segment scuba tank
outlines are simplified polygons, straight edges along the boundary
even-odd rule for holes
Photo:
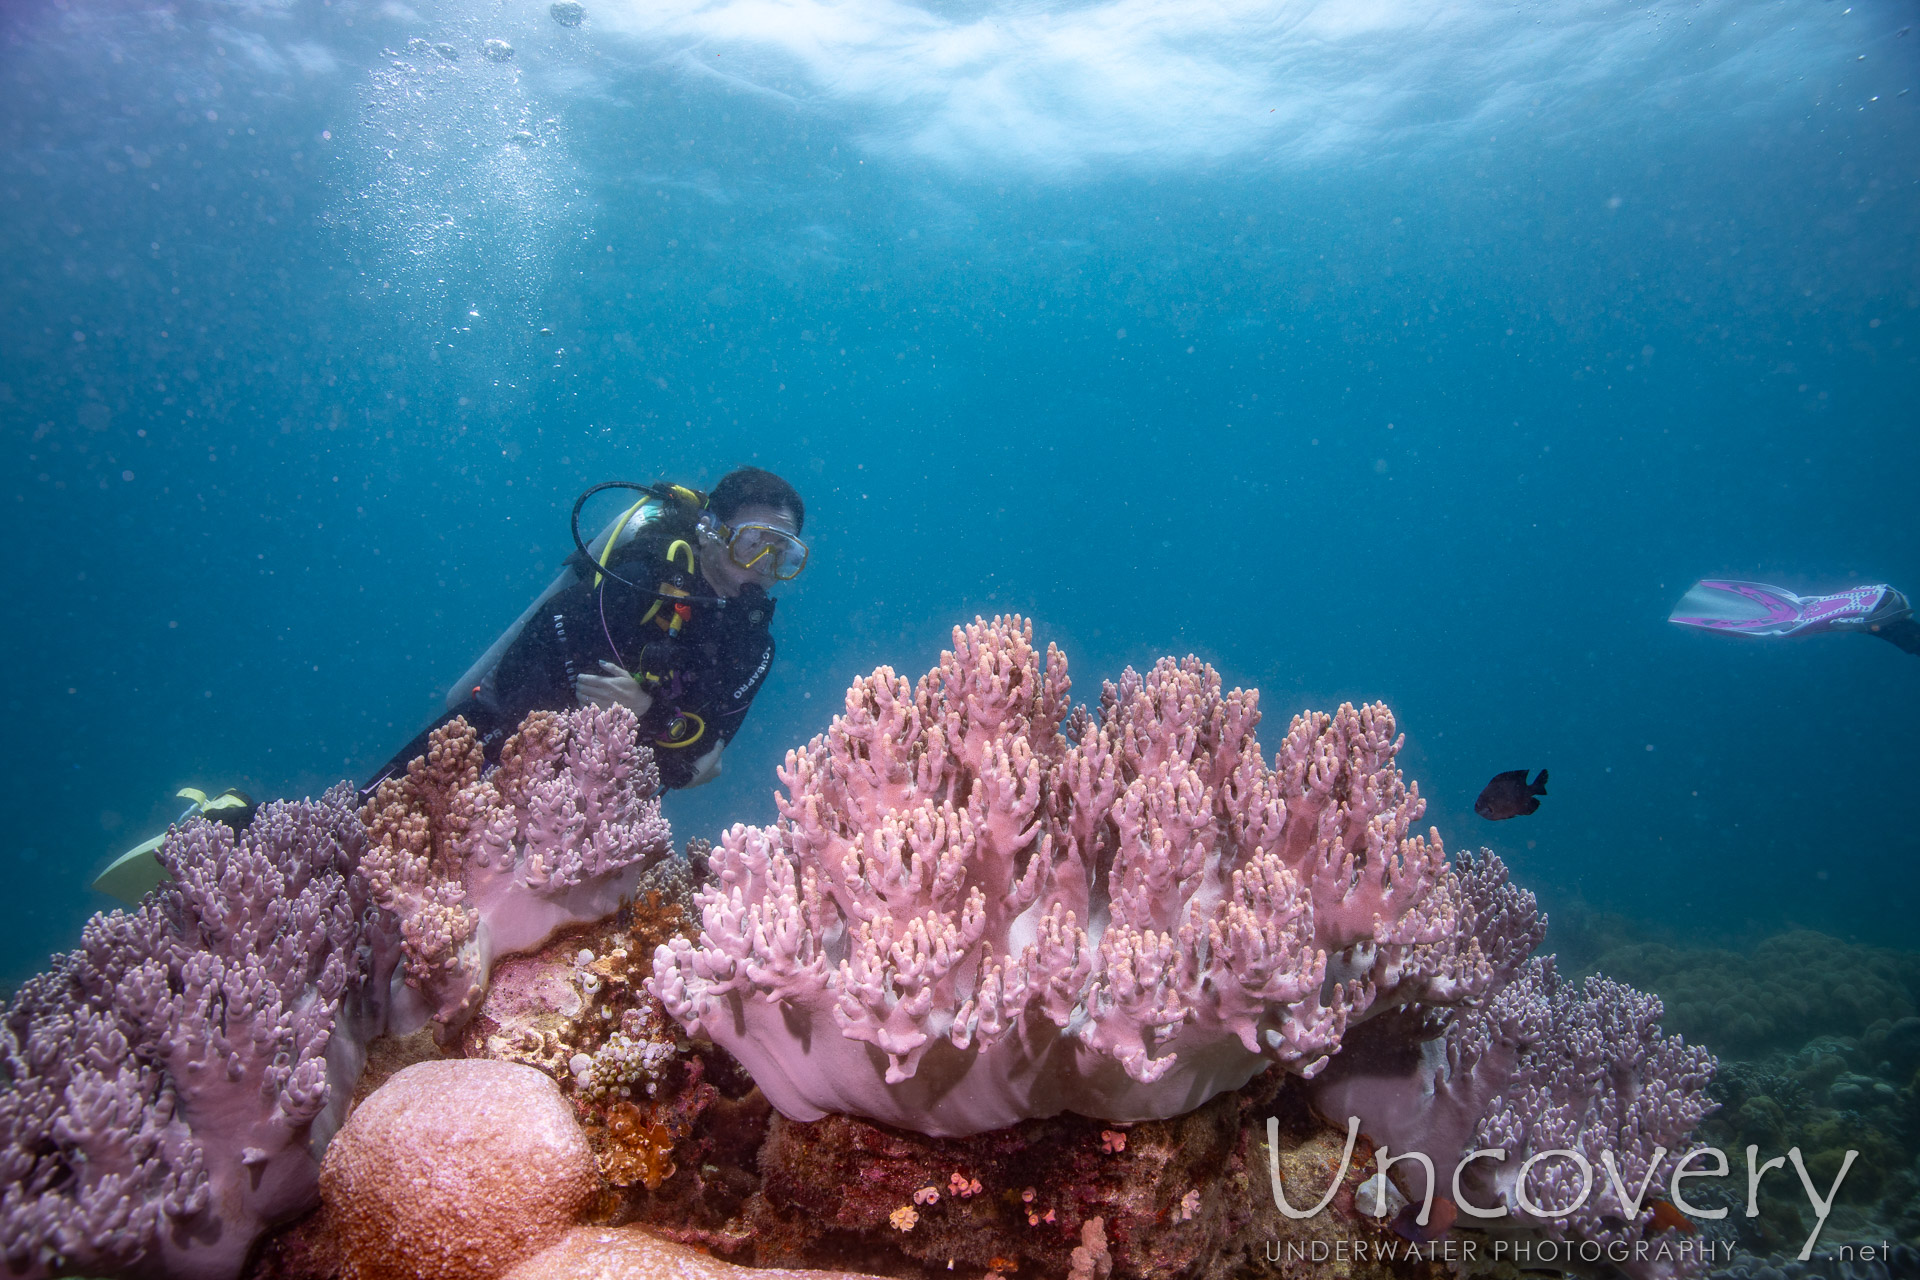
[[[670,502],[703,510],[706,496],[695,490],[663,482],[648,487],[621,480],[597,484],[581,494],[572,511],[572,531],[577,553],[544,590],[484,652],[447,691],[446,707],[452,711],[487,685],[512,644],[549,601],[581,576],[580,559],[605,567],[619,547],[628,544],[649,525],[665,517]],[[608,523],[590,543],[580,541],[579,513],[590,496],[607,488],[625,488],[639,491],[642,497]]]

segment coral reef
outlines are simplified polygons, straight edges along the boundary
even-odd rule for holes
[[[1632,943],[1607,949],[1594,963],[1595,969],[1657,993],[1665,1002],[1669,1027],[1725,1053],[1746,1054],[1799,1046],[1822,1034],[1855,1034],[1878,1018],[1897,1019],[1920,1014],[1920,954],[1853,944],[1817,932],[1797,930],[1767,938],[1750,949],[1683,948],[1659,943]]]
[[[1731,1264],[1714,1272],[1715,1280],[1920,1280],[1920,1249],[1906,1244],[1896,1244],[1887,1249],[1884,1255],[1867,1259],[1845,1258],[1835,1254],[1802,1262],[1793,1259],[1771,1260],[1749,1256],[1738,1257]]]
[[[854,1114],[942,1136],[980,1132],[1067,1109],[1117,1120],[1179,1115],[1277,1062],[1310,1077],[1337,1048],[1348,1024],[1416,999],[1454,1001],[1485,993],[1496,977],[1482,942],[1461,928],[1461,889],[1437,838],[1409,834],[1425,806],[1392,764],[1400,740],[1383,705],[1296,717],[1271,768],[1256,741],[1257,694],[1223,691],[1211,667],[1173,658],[1104,686],[1097,718],[1072,706],[1065,657],[1050,647],[1043,666],[1027,623],[1008,617],[954,630],[954,648],[913,688],[886,667],[855,682],[829,732],[787,758],[776,826],[732,828],[710,858],[718,883],[701,893],[702,933],[657,951],[651,988],[681,1024],[726,1046],[788,1117]]]
[[[567,930],[538,952],[504,959],[495,965],[489,989],[457,1046],[462,1054],[524,1063],[548,1074],[569,1102],[586,1133],[606,1186],[595,1212],[596,1219],[653,1223],[676,1238],[727,1251],[743,1239],[729,1228],[755,1184],[747,1173],[765,1136],[767,1107],[752,1082],[722,1050],[690,1042],[643,986],[653,948],[690,925],[693,888],[687,861],[672,857],[647,867],[631,900],[605,920]]]
[[[1103,1219],[1094,1216],[1082,1224],[1081,1245],[1072,1250],[1068,1280],[1105,1280],[1113,1273],[1113,1260],[1107,1249]]]
[[[787,758],[779,820],[670,857],[650,759],[624,710],[530,716],[491,772],[459,721],[356,816],[344,786],[318,804],[270,806],[240,839],[197,823],[167,845],[175,879],[133,914],[96,918],[79,950],[22,990],[5,1022],[0,1200],[13,1272],[305,1280],[427,1273],[462,1277],[719,1275],[729,1264],[832,1266],[905,1280],[951,1275],[1223,1279],[1272,1273],[1271,1241],[1329,1251],[1399,1238],[1357,1198],[1374,1150],[1313,1112],[1352,1102],[1383,1142],[1506,1146],[1616,1151],[1630,1182],[1697,1120],[1708,1059],[1657,1032],[1658,1002],[1608,981],[1574,991],[1532,958],[1544,921],[1492,855],[1450,864],[1437,838],[1412,834],[1424,805],[1396,768],[1397,728],[1384,706],[1297,716],[1271,762],[1261,753],[1257,701],[1190,657],[1106,684],[1095,710],[1073,707],[1064,657],[1036,652],[1026,623],[1004,618],[970,626],[915,689],[885,669],[855,683],[829,732]],[[1807,1096],[1895,1122],[1910,1095],[1881,1088],[1892,1063],[1920,1064],[1920,1025],[1886,1022],[1796,1085]],[[1526,1218],[1519,1229],[1599,1240],[1642,1230],[1599,1209]],[[1439,1265],[1369,1254],[1336,1264],[1343,1278],[1427,1280]],[[1298,1221],[1268,1192],[1267,1159],[1289,1184],[1327,1192],[1326,1212]],[[1527,1208],[1519,1186],[1487,1170],[1470,1195]],[[248,1253],[263,1229],[312,1205],[324,1184],[326,1204]],[[1530,1192],[1551,1201],[1560,1171],[1542,1165]],[[356,1116],[327,1151],[350,1097]]]
[[[377,903],[403,920],[406,992],[396,993],[393,1023],[401,1031],[432,1021],[444,1041],[456,1036],[484,993],[493,956],[537,948],[566,925],[588,923],[610,914],[631,891],[640,870],[670,850],[670,832],[659,812],[660,781],[650,750],[637,743],[633,715],[622,706],[604,710],[591,706],[567,713],[531,713],[502,749],[498,767],[488,771],[477,736],[462,718],[433,731],[428,752],[410,763],[406,774],[383,782],[364,810],[369,845],[364,864]]]
[[[419,1063],[395,1074],[358,1106],[329,1149],[321,1174],[324,1232],[306,1263],[310,1274],[336,1275],[342,1280],[493,1280],[497,1277],[632,1280],[658,1276],[731,1278],[799,1276],[861,1280],[845,1273],[748,1271],[638,1230],[583,1227],[576,1223],[600,1184],[585,1136],[552,1078],[523,1065],[482,1058]]]
[[[759,1267],[811,1265],[896,1276],[1066,1275],[1090,1218],[1099,1217],[1117,1277],[1242,1274],[1264,1240],[1303,1228],[1278,1221],[1260,1168],[1261,1116],[1277,1107],[1289,1116],[1286,1167],[1328,1168],[1326,1131],[1297,1097],[1274,1093],[1288,1078],[1272,1073],[1183,1117],[1123,1126],[1067,1114],[965,1139],[930,1138],[843,1116],[802,1124],[778,1118],[721,1050],[671,1031],[674,1057],[647,1097],[607,1098],[570,1065],[576,1056],[594,1057],[635,1011],[660,1008],[635,977],[642,938],[658,942],[684,914],[691,895],[685,864],[676,859],[648,868],[633,904],[606,922],[565,932],[540,952],[500,962],[491,989],[461,1038],[461,1051],[537,1065],[556,1084],[582,1125],[605,1185],[584,1216],[587,1223],[628,1224]],[[1381,1224],[1356,1220],[1349,1199],[1311,1229],[1332,1240],[1352,1231],[1379,1233]],[[627,1231],[611,1233],[606,1275],[615,1276],[651,1245]],[[324,1247],[319,1260],[261,1272],[286,1279],[328,1275]],[[323,1241],[331,1229],[316,1220],[304,1232]],[[576,1239],[600,1238],[583,1227]]]
[[[942,1271],[950,1259],[967,1272],[1066,1275],[1086,1221],[1102,1218],[1105,1246],[1120,1276],[1196,1275],[1218,1266],[1255,1221],[1264,1193],[1255,1108],[1270,1100],[1281,1079],[1275,1074],[1176,1118],[1132,1124],[1123,1152],[1101,1137],[1107,1124],[1067,1113],[969,1137],[931,1138],[842,1115],[804,1123],[776,1115],[757,1158],[763,1185],[749,1207],[756,1262],[789,1265],[821,1256],[860,1269],[904,1275]],[[1183,1201],[1197,1190],[1192,1213],[1182,1216]]]
[[[1518,978],[1483,1009],[1468,1009],[1455,1023],[1448,1046],[1466,1063],[1480,1046],[1517,1032],[1523,1049],[1474,1134],[1475,1145],[1508,1152],[1504,1163],[1476,1162],[1474,1172],[1492,1194],[1482,1207],[1505,1206],[1516,1222],[1603,1243],[1640,1239],[1653,1227],[1651,1206],[1631,1206],[1620,1199],[1620,1187],[1665,1186],[1694,1129],[1714,1105],[1704,1092],[1716,1066],[1711,1052],[1660,1031],[1661,1004],[1658,998],[1605,978],[1589,977],[1578,989],[1557,980],[1549,957],[1532,959]],[[1583,1152],[1588,1169],[1610,1171],[1592,1196],[1579,1206],[1573,1160],[1562,1158],[1538,1164],[1530,1186],[1519,1175],[1527,1160],[1551,1151]],[[1483,1051],[1469,1072],[1490,1056]]]
[[[1818,1241],[1827,1259],[1796,1260],[1816,1221],[1806,1196],[1792,1171],[1762,1179],[1755,1189],[1756,1215],[1745,1214],[1746,1187],[1700,1185],[1697,1203],[1731,1209],[1726,1218],[1702,1225],[1702,1232],[1736,1253],[1715,1275],[1748,1280],[1803,1280],[1912,1274],[1920,1250],[1920,1043],[1920,953],[1856,944],[1802,929],[1766,938],[1741,951],[1640,940],[1622,923],[1593,963],[1659,991],[1668,1006],[1664,1021],[1702,1039],[1722,1056],[1709,1095],[1721,1108],[1704,1121],[1696,1137],[1739,1158],[1749,1144],[1764,1154],[1798,1149],[1822,1194],[1848,1168]]]
[[[86,1272],[231,1278],[262,1227],[309,1208],[316,1194],[319,1150],[339,1124],[369,1037],[377,1031],[398,940],[371,912],[369,888],[358,869],[365,838],[344,783],[319,800],[266,805],[243,834],[198,818],[171,832],[158,854],[171,876],[134,910],[93,917],[80,946],[20,988],[0,1025],[0,1057],[7,1081],[0,1098],[0,1236],[9,1275],[36,1277]]]
[[[459,721],[434,736],[433,751],[366,806],[372,841],[345,783],[318,801],[266,805],[238,838],[228,827],[195,820],[170,833],[159,854],[170,875],[134,912],[95,916],[76,950],[18,991],[0,1028],[0,1239],[9,1271],[29,1277],[71,1272],[206,1277],[237,1276],[261,1230],[314,1204],[321,1154],[340,1123],[375,1036],[428,1023],[449,1036],[477,1002],[494,955],[537,944],[568,922],[596,920],[615,910],[643,864],[668,850],[650,752],[637,744],[630,714],[593,711],[530,717],[487,778],[470,731]]]
[[[1850,1149],[1860,1154],[1849,1166],[1820,1239],[1825,1246],[1877,1245],[1894,1240],[1920,1246],[1920,1104],[1911,1067],[1886,1057],[1896,1027],[1920,1028],[1920,1022],[1910,1018],[1895,1024],[1881,1018],[1852,1036],[1821,1035],[1794,1050],[1729,1064],[1717,1076],[1711,1091],[1724,1107],[1705,1127],[1703,1138],[1736,1153],[1750,1144],[1770,1153],[1800,1148],[1810,1175],[1824,1191],[1838,1176]],[[1737,1210],[1713,1229],[1751,1259],[1796,1254],[1812,1225],[1808,1203],[1790,1175],[1785,1181],[1763,1180],[1756,1191],[1760,1214],[1750,1218]],[[1727,1203],[1744,1203],[1736,1188]]]

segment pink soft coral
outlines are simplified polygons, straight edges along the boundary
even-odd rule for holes
[[[690,1030],[703,1030],[741,1059],[777,1107],[795,1119],[848,1112],[933,1134],[967,1134],[1069,1109],[1117,1121],[1178,1115],[1277,1062],[1311,1076],[1337,1047],[1348,1021],[1443,986],[1478,991],[1493,975],[1483,956],[1460,945],[1456,884],[1438,840],[1409,834],[1425,806],[1392,764],[1400,740],[1383,705],[1296,718],[1271,768],[1259,751],[1257,694],[1222,690],[1216,673],[1196,659],[1168,660],[1104,686],[1098,717],[1072,708],[1065,658],[1050,646],[1043,666],[1027,622],[1008,617],[955,630],[953,650],[913,688],[886,667],[854,683],[829,732],[786,759],[780,821],[770,828],[734,827],[711,857],[719,882],[702,894],[703,933],[657,951],[652,989]]]

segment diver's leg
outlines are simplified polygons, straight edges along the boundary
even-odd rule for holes
[[[1893,644],[1907,653],[1920,656],[1920,622],[1910,614],[1868,626],[1869,632]]]

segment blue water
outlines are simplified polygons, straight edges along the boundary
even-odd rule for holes
[[[1408,735],[1404,759],[1450,847],[1494,846],[1562,917],[1613,911],[1689,937],[1738,938],[1797,923],[1877,942],[1903,938],[1919,880],[1920,660],[1857,636],[1746,644],[1678,630],[1663,619],[1694,577],[1752,577],[1808,591],[1886,580],[1920,593],[1916,353],[1920,353],[1920,36],[1896,2],[1221,4],[1135,0],[1050,5],[593,1],[576,31],[533,4],[23,2],[0,16],[0,411],[4,411],[6,783],[0,979],[32,972],[106,902],[85,886],[113,854],[165,825],[181,785],[292,796],[365,774],[434,714],[446,688],[556,571],[575,493],[602,478],[707,482],[748,461],[786,474],[806,496],[813,565],[780,596],[778,665],[715,785],[668,801],[680,837],[771,818],[775,763],[829,721],[850,678],[884,662],[916,675],[975,613],[1018,610],[1067,650],[1083,697],[1127,664],[1192,651],[1263,694],[1270,749],[1297,709],[1384,698]],[[1490,774],[1524,766],[1553,772],[1540,813],[1494,826],[1470,811]]]

